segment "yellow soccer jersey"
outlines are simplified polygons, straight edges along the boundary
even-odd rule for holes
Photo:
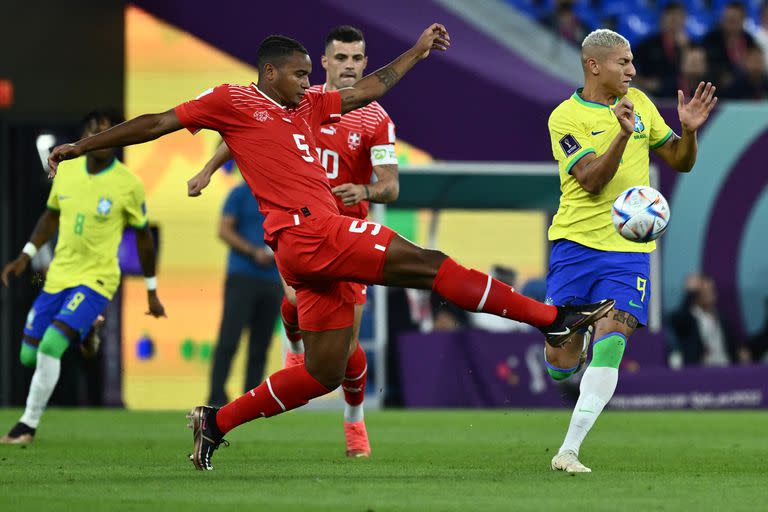
[[[561,195],[559,207],[548,233],[549,240],[567,239],[594,249],[621,252],[652,252],[655,248],[655,242],[643,243],[630,242],[619,235],[612,224],[611,211],[613,202],[620,193],[633,186],[649,185],[649,151],[662,145],[674,134],[649,98],[638,89],[630,88],[626,96],[634,104],[635,120],[634,132],[628,142],[615,176],[598,195],[587,193],[570,173],[571,168],[585,155],[594,153],[599,156],[605,153],[620,130],[619,123],[610,107],[581,99],[581,88],[553,111],[548,122],[553,154],[558,163],[561,183]]]
[[[64,289],[84,284],[110,299],[118,287],[120,276],[117,253],[125,225],[141,228],[147,225],[144,187],[141,180],[116,159],[109,167],[97,174],[88,174],[86,167],[86,156],[73,160],[60,162],[47,203],[48,208],[59,211],[59,233],[53,260],[47,275],[44,290],[49,293],[56,293]]]

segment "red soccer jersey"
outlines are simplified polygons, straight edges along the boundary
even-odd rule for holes
[[[193,134],[204,128],[219,132],[230,149],[244,178],[257,199],[266,218],[264,224],[266,242],[274,241],[274,234],[281,229],[298,223],[298,215],[336,214],[340,213],[324,170],[312,149],[317,147],[315,136],[321,125],[338,121],[341,117],[341,95],[335,91],[324,93],[308,92],[295,109],[285,108],[259,91],[255,84],[245,86],[224,84],[206,91],[197,98],[177,106],[174,111],[181,123]]]
[[[317,152],[332,187],[347,183],[370,185],[373,171],[372,150],[378,147],[394,146],[395,142],[395,126],[385,110],[375,101],[366,106],[343,115],[339,122],[331,126],[323,126],[316,132]],[[335,196],[339,210],[343,215],[363,219],[367,217],[369,206],[368,201],[363,201],[353,206],[345,206],[339,197]],[[310,88],[310,91],[320,94],[325,92],[325,85],[317,85]],[[387,164],[392,160],[382,160]]]

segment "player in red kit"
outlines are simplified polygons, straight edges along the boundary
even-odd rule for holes
[[[549,306],[522,296],[507,285],[483,273],[463,267],[442,252],[420,248],[383,225],[340,215],[323,167],[312,152],[317,145],[313,134],[322,125],[340,121],[342,115],[380,98],[432,50],[445,51],[451,45],[447,30],[441,24],[433,24],[422,33],[414,46],[387,65],[349,87],[323,93],[308,92],[311,61],[302,44],[283,36],[270,36],[261,43],[257,55],[259,71],[258,83],[249,86],[223,85],[207,90],[197,98],[164,113],[146,114],[74,143],[56,146],[49,157],[50,176],[54,176],[59,162],[98,149],[142,143],[186,127],[192,133],[204,128],[215,130],[223,137],[265,215],[265,240],[274,250],[278,268],[288,284],[295,288],[305,350],[305,364],[286,368],[271,375],[265,382],[220,409],[198,405],[190,414],[194,448],[190,458],[198,470],[212,470],[211,459],[226,433],[242,424],[261,417],[270,417],[306,404],[309,400],[328,393],[343,383],[352,336],[354,297],[345,281],[432,290],[465,310],[490,313],[538,326],[551,346],[561,346],[571,340],[575,332],[604,316],[616,302],[609,299],[594,304],[574,306]]]
[[[387,203],[398,199],[399,187],[394,124],[384,109],[376,101],[343,115],[337,124],[321,126],[315,133],[317,157],[324,168],[341,214],[364,220],[368,217],[369,202]],[[347,457],[370,457],[371,450],[364,419],[363,405],[367,375],[367,361],[365,352],[359,344],[360,326],[366,300],[367,285],[347,281],[355,299],[352,351],[349,356],[342,386],[345,401],[344,426]],[[349,87],[362,78],[367,62],[366,45],[362,31],[344,24],[331,30],[325,39],[325,50],[320,63],[326,71],[326,83],[310,87],[309,92],[321,93]],[[304,364],[304,347],[302,342],[294,289],[283,281],[285,292],[281,309],[283,323],[289,343],[285,367]],[[226,145],[222,144],[214,156],[197,175],[188,181],[188,194],[197,197],[210,181],[211,176],[232,156]],[[373,173],[378,180],[371,184]]]

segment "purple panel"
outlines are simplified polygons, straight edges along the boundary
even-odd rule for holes
[[[703,270],[716,278],[721,310],[742,340],[747,337],[741,320],[737,270],[737,264],[742,237],[750,214],[768,184],[768,173],[764,172],[766,159],[765,150],[768,145],[768,131],[758,138],[753,143],[740,157],[734,165],[717,198],[718,205],[726,211],[728,215],[711,215],[704,249]]]
[[[561,388],[548,377],[542,361],[542,343],[540,336],[530,333],[501,334],[478,331],[463,331],[450,333],[412,333],[401,335],[397,341],[400,356],[403,398],[406,407],[558,407],[571,405],[561,394]],[[678,371],[668,369],[656,364],[640,364],[649,355],[640,350],[645,346],[655,345],[663,351],[662,338],[642,332],[632,337],[621,368],[621,375],[612,406],[623,408],[741,408],[768,407],[768,366],[721,368],[689,368]]]

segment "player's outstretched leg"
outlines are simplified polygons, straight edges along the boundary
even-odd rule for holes
[[[201,406],[194,408],[188,417],[192,420],[194,451],[189,457],[198,470],[213,470],[211,459],[214,451],[223,442],[224,435],[234,428],[255,419],[271,417],[307,404],[311,399],[327,394],[341,384],[344,378],[352,331],[351,327],[319,332],[303,332],[307,358],[305,364],[283,369],[269,376],[266,381],[220,409]]]
[[[383,284],[410,288],[431,289],[447,300],[468,311],[483,312],[527,323],[536,327],[543,333],[548,344],[555,347],[566,344],[579,329],[589,326],[606,315],[615,303],[611,298],[593,304],[557,306],[544,304],[519,294],[510,286],[484,273],[461,266],[452,259],[439,251],[422,249],[396,234],[387,252],[383,273]]]
[[[31,381],[24,413],[19,421],[6,436],[0,439],[1,444],[26,444],[32,442],[41,418],[60,376],[61,358],[69,345],[69,339],[77,336],[73,329],[57,321],[47,328],[38,347],[35,372]]]

